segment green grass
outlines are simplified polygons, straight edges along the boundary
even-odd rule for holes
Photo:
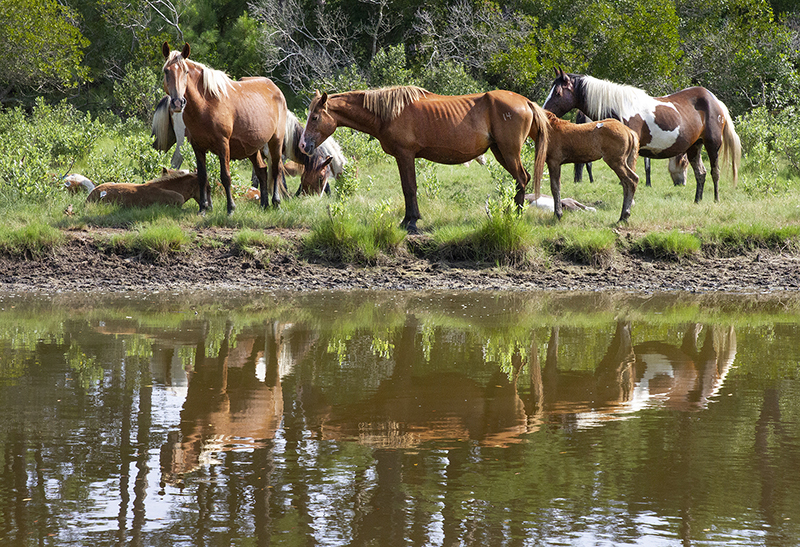
[[[138,253],[154,258],[164,258],[174,253],[184,250],[194,240],[194,235],[183,228],[175,221],[171,219],[166,218],[150,223],[136,224],[129,233],[114,236],[110,239],[112,247],[125,252]]]
[[[11,226],[4,222],[0,227],[0,253],[12,256],[38,259],[50,254],[66,240],[65,235],[58,229],[50,225],[38,221],[18,226]]]
[[[405,209],[396,163],[367,141],[355,144],[370,147],[370,152],[344,150],[346,154],[363,158],[351,160],[348,200],[341,202],[335,195],[286,199],[279,208],[264,209],[242,197],[249,182],[249,164],[240,161],[233,164],[235,213],[226,215],[224,196],[219,185],[213,184],[214,210],[200,217],[196,202],[188,201],[182,208],[156,207],[129,210],[106,204],[85,204],[85,194],[69,195],[59,189],[43,197],[20,196],[0,188],[0,213],[6,221],[0,235],[0,251],[8,255],[36,257],[48,254],[65,240],[59,234],[74,229],[113,228],[129,231],[113,239],[113,249],[162,257],[190,246],[198,229],[219,228],[233,231],[233,246],[237,251],[260,259],[292,246],[271,233],[278,229],[298,229],[307,233],[298,249],[306,259],[371,265],[409,250],[430,260],[469,261],[495,266],[532,267],[554,257],[604,267],[624,251],[644,253],[659,259],[688,259],[701,253],[730,255],[764,248],[774,250],[797,249],[800,236],[800,183],[784,166],[776,171],[779,179],[765,185],[764,177],[743,166],[739,185],[734,187],[726,175],[720,180],[720,203],[714,203],[712,182],[707,182],[704,202],[694,204],[695,182],[691,172],[686,187],[673,187],[664,161],[653,161],[653,187],[644,187],[643,159],[636,170],[642,178],[628,224],[618,224],[623,194],[617,178],[603,162],[594,162],[595,182],[572,183],[572,166],[563,167],[561,194],[597,208],[597,212],[566,212],[559,222],[549,212],[528,208],[520,215],[486,214],[498,200],[497,166],[437,165],[417,160],[418,203],[422,217],[417,225],[424,237],[407,238],[398,227]],[[296,190],[299,180],[288,178],[290,191]],[[549,194],[549,180],[545,176],[541,191]],[[114,142],[103,139],[99,145],[108,148]],[[171,154],[162,154],[161,159],[165,166]]]

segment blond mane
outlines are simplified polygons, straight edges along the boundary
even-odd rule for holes
[[[203,89],[216,99],[222,96],[228,97],[228,88],[232,86],[233,81],[225,72],[205,66],[201,63],[188,59],[184,59],[180,51],[172,50],[164,64],[164,68],[171,64],[178,64],[181,69],[188,67],[202,71],[202,80]]]
[[[407,105],[415,102],[429,93],[427,90],[416,86],[393,86],[384,88],[372,90],[368,90],[364,92],[364,107],[384,121],[390,121],[399,116]]]

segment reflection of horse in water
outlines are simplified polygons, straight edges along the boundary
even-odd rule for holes
[[[187,394],[181,414],[180,429],[171,431],[161,453],[161,463],[164,482],[179,482],[182,475],[195,469],[210,453],[238,448],[244,445],[254,445],[273,438],[281,423],[283,412],[283,401],[279,370],[281,348],[280,341],[281,324],[270,325],[265,329],[248,329],[232,337],[233,326],[229,323],[217,357],[206,356],[206,341],[204,336],[196,342],[194,366],[188,373],[189,379]]]
[[[736,356],[736,337],[732,327],[704,327],[698,324],[690,324],[684,334],[682,346],[678,347],[662,342],[646,342],[636,345],[632,344],[630,323],[620,322],[606,354],[593,373],[559,370],[557,360],[559,337],[558,327],[552,329],[545,366],[541,368],[535,350],[532,357],[531,396],[528,405],[528,413],[550,416],[574,417],[579,425],[590,425],[598,420],[607,419],[616,413],[637,410],[650,405],[661,405],[672,410],[690,411],[705,408],[710,400],[718,391]],[[705,330],[705,337],[700,346],[699,335]]]
[[[329,405],[326,396],[310,387],[303,389],[302,405],[311,430],[317,432],[321,439],[352,439],[376,448],[400,448],[416,446],[428,441],[457,440],[473,440],[485,445],[495,446],[518,442],[520,435],[527,432],[527,419],[522,401],[517,392],[516,382],[499,368],[484,384],[456,371],[436,372],[421,375],[414,367],[419,349],[415,341],[418,326],[416,318],[410,315],[394,345],[396,361],[391,376],[381,382],[372,395],[365,400],[341,405]],[[517,354],[515,362],[516,373],[522,368],[522,357]]]

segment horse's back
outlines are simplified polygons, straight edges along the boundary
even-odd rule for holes
[[[127,207],[144,207],[158,204],[167,205],[182,206],[186,200],[179,192],[145,184],[121,183],[105,183],[96,187],[87,197],[87,202],[100,202],[111,203]]]

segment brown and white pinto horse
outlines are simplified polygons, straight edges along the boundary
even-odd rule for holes
[[[300,143],[301,150],[309,155],[341,125],[376,136],[385,152],[396,158],[405,200],[405,214],[402,224],[411,234],[417,231],[416,223],[420,216],[417,200],[415,158],[423,158],[437,163],[460,164],[476,158],[491,148],[498,161],[516,180],[517,190],[515,200],[519,208],[523,206],[526,187],[531,177],[524,167],[520,155],[524,141],[530,136],[536,143],[536,153],[533,179],[535,192],[538,197],[547,148],[548,130],[544,111],[530,100],[513,92],[499,90],[463,96],[440,96],[415,86],[400,86],[375,90],[346,92],[330,95],[317,93],[310,103],[308,120]]]
[[[640,156],[658,159],[670,158],[685,152],[694,171],[697,184],[695,202],[702,201],[706,172],[701,157],[701,150],[704,145],[711,165],[715,201],[719,200],[718,184],[720,172],[720,154],[723,164],[730,162],[734,184],[736,183],[741,155],[741,144],[726,106],[704,87],[691,87],[666,96],[653,98],[639,88],[622,85],[580,74],[568,74],[557,68],[556,77],[543,107],[560,117],[576,107],[592,119],[612,118],[619,119],[639,135]]]
[[[285,183],[283,179],[281,155],[286,123],[286,101],[280,89],[268,78],[248,78],[234,82],[224,73],[188,59],[190,52],[189,43],[185,44],[182,51],[170,51],[168,43],[164,42],[161,49],[165,59],[163,67],[165,90],[170,97],[170,112],[183,112],[182,117],[196,157],[201,196],[200,213],[211,207],[210,197],[206,192],[207,175],[206,152],[212,152],[220,158],[220,178],[226,193],[228,215],[236,208],[231,195],[230,159],[250,159],[259,178],[261,186],[261,205],[266,208],[271,193],[273,206],[279,205]],[[270,158],[268,177],[266,166],[261,151],[267,145]]]

